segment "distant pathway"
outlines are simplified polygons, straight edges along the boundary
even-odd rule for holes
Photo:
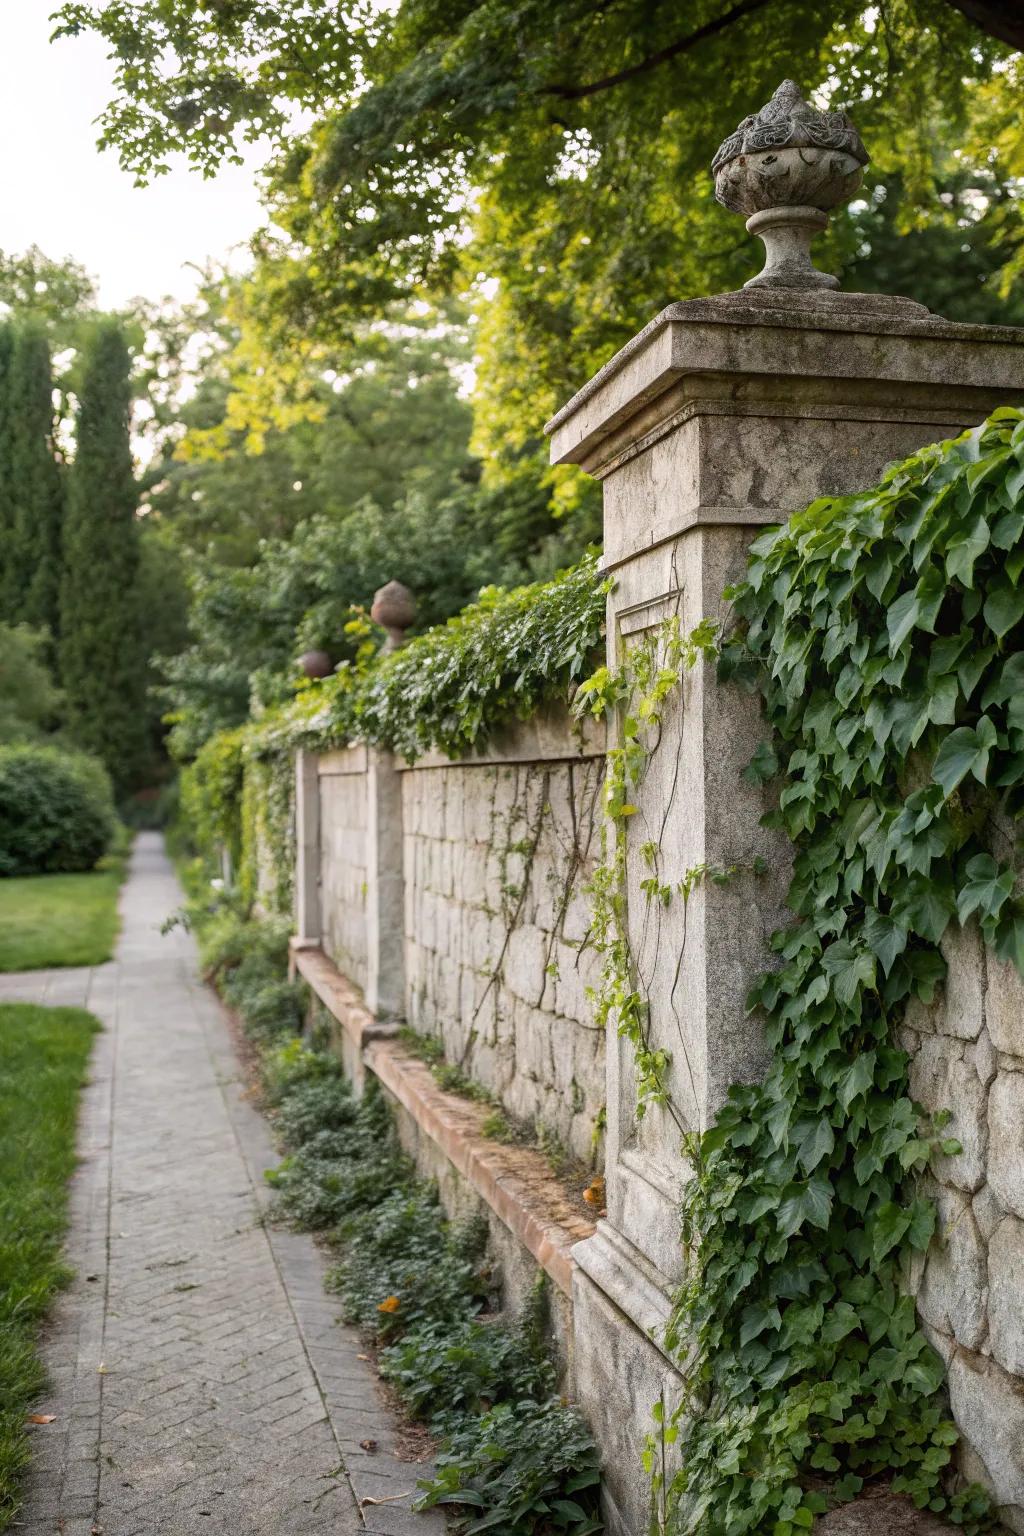
[[[46,1357],[55,1391],[38,1408],[56,1421],[33,1429],[35,1452],[26,1505],[15,1529],[23,1536],[189,1536],[371,1532],[386,1536],[434,1536],[445,1529],[440,1515],[413,1515],[409,1508],[422,1467],[394,1457],[395,1430],[354,1331],[336,1325],[337,1303],[323,1292],[324,1259],[309,1237],[263,1227],[264,1169],[277,1161],[265,1122],[248,1101],[220,1005],[199,980],[194,943],[179,930],[162,938],[159,925],[183,898],[157,835],[139,837],[122,897],[123,927],[115,961],[97,968],[0,976],[0,999],[86,1006],[102,1021],[80,1123],[81,1166],[73,1181],[69,1256],[78,1273],[47,1334]]]

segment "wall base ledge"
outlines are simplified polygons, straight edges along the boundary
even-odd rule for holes
[[[437,1084],[428,1066],[400,1045],[398,1022],[378,1020],[367,1006],[362,993],[321,949],[292,944],[291,961],[294,972],[300,974],[358,1051],[365,1066],[401,1106],[567,1297],[572,1294],[573,1248],[594,1233],[593,1224],[580,1212],[539,1151],[529,1147],[505,1145],[481,1133],[490,1108],[443,1091]]]

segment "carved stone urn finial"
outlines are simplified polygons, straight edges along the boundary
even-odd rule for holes
[[[821,112],[805,101],[795,83],[786,79],[759,113],[747,117],[719,148],[712,163],[716,199],[729,210],[747,215],[747,230],[763,239],[766,250],[765,267],[744,287],[804,288],[839,288],[838,278],[815,269],[810,256],[811,239],[827,227],[829,210],[849,200],[860,185],[868,155],[849,117],[843,112]]]
[[[410,590],[400,582],[390,581],[375,593],[371,611],[371,618],[386,630],[388,637],[384,649],[389,652],[400,648],[405,642],[405,633],[414,620],[416,612],[415,600]]]

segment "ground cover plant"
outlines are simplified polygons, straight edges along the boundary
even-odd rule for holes
[[[381,1369],[413,1416],[423,1418],[441,1442],[435,1477],[422,1484],[422,1506],[450,1505],[465,1536],[487,1529],[513,1536],[588,1536],[602,1529],[598,1508],[600,1474],[596,1447],[580,1416],[559,1398],[543,1328],[544,1286],[520,1318],[497,1311],[497,1281],[486,1255],[487,1229],[482,1218],[455,1225],[446,1219],[433,1184],[419,1178],[399,1143],[389,1106],[371,1083],[357,1100],[334,1055],[299,1040],[300,990],[286,981],[287,933],[283,923],[246,921],[226,906],[215,912],[194,906],[206,970],[235,1009],[258,1054],[264,1098],[287,1155],[268,1176],[276,1192],[276,1216],[304,1229],[324,1232],[339,1256],[331,1278],[346,1316],[367,1331],[380,1348]]]
[[[0,1530],[8,1528],[18,1511],[20,1476],[28,1461],[30,1443],[27,1417],[45,1385],[35,1346],[38,1325],[69,1274],[61,1258],[61,1245],[66,1223],[66,1185],[73,1168],[78,1093],[84,1081],[96,1021],[82,1010],[16,1004],[0,1006],[0,1187]],[[30,1431],[45,1434],[44,1425]]]

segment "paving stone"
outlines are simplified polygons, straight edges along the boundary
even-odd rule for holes
[[[358,1506],[342,1445],[395,1432],[354,1330],[334,1324],[339,1305],[322,1290],[327,1261],[310,1238],[263,1225],[269,1195],[262,1174],[277,1159],[266,1124],[249,1103],[224,1016],[200,980],[193,941],[178,930],[162,937],[160,926],[183,898],[156,834],[142,834],[136,844],[122,905],[123,928],[115,960],[101,968],[0,977],[0,999],[71,1003],[88,1007],[102,1020],[79,1124],[80,1165],[72,1182],[69,1256],[78,1274],[56,1308],[43,1345],[52,1388],[38,1407],[57,1416],[39,1437],[18,1530],[29,1535],[89,1536],[94,1526],[109,1536],[305,1535],[391,1529],[440,1536],[446,1525],[439,1513],[397,1517],[390,1528],[366,1521]],[[392,1460],[374,1468],[373,1487],[412,1486],[429,1469]]]

